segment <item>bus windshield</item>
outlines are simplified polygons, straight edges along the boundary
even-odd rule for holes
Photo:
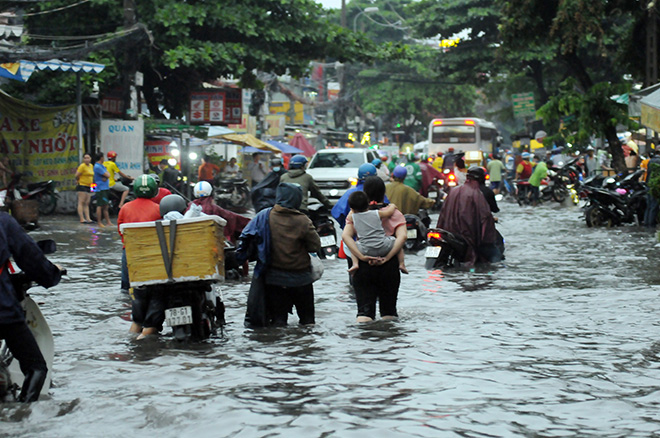
[[[476,131],[475,126],[465,125],[441,125],[439,126],[433,126],[432,131],[432,139],[431,143],[461,143],[465,144],[467,143],[471,144],[476,142]]]

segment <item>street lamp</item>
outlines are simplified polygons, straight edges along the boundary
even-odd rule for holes
[[[379,8],[377,7],[367,7],[362,11],[357,14],[354,18],[353,26],[354,30],[355,33],[356,31],[356,26],[357,18],[361,15],[365,13],[379,12]]]

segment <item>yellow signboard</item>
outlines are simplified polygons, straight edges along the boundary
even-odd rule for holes
[[[43,107],[16,99],[0,91],[0,155],[7,156],[14,171],[25,173],[25,182],[34,182],[44,180],[55,180],[59,189],[73,189],[76,185],[74,177],[78,164],[78,152],[80,144],[78,136],[76,105],[53,107]]]
[[[641,103],[641,124],[645,127],[651,129],[656,132],[660,132],[660,109]]]
[[[283,102],[274,102],[270,103],[269,108],[270,114],[275,114],[282,115],[286,116],[286,122],[292,124],[303,124],[304,120],[304,107],[302,103],[297,101],[294,104],[293,110],[293,114],[291,114],[291,104],[288,100]]]

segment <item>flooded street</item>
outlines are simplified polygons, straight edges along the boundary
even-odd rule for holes
[[[68,269],[68,276],[54,289],[32,288],[31,295],[39,303],[55,335],[56,355],[50,397],[30,406],[7,405],[0,407],[0,437],[114,437],[150,434],[161,437],[512,437],[601,437],[658,436],[660,432],[660,293],[659,247],[652,234],[640,228],[587,229],[579,208],[546,204],[536,209],[502,202],[499,228],[506,241],[506,262],[483,271],[426,272],[422,253],[405,256],[410,275],[403,276],[399,297],[400,321],[356,325],[356,308],[348,284],[345,260],[325,260],[325,276],[315,284],[317,326],[299,329],[296,316],[291,316],[288,328],[253,331],[242,326],[249,282],[226,282],[223,288],[228,324],[218,337],[197,345],[177,344],[168,336],[138,342],[128,337],[130,303],[119,291],[121,244],[116,230],[79,225],[75,216],[44,217],[41,230],[30,234],[36,239],[53,238],[58,244],[58,252],[49,258]]]

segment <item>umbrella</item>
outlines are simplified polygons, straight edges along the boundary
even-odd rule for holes
[[[281,152],[279,149],[263,141],[258,139],[250,134],[226,134],[219,137],[236,144],[239,144],[243,146],[251,146],[262,151]]]
[[[243,153],[272,153],[272,151],[268,150],[263,150],[259,149],[249,146],[243,148]]]
[[[266,142],[275,147],[279,149],[282,153],[293,154],[300,154],[304,153],[304,151],[288,144],[277,141],[271,140],[267,140]]]
[[[316,149],[312,146],[302,134],[296,133],[291,140],[289,144],[303,151],[302,153],[306,156],[311,157],[316,153]]]

